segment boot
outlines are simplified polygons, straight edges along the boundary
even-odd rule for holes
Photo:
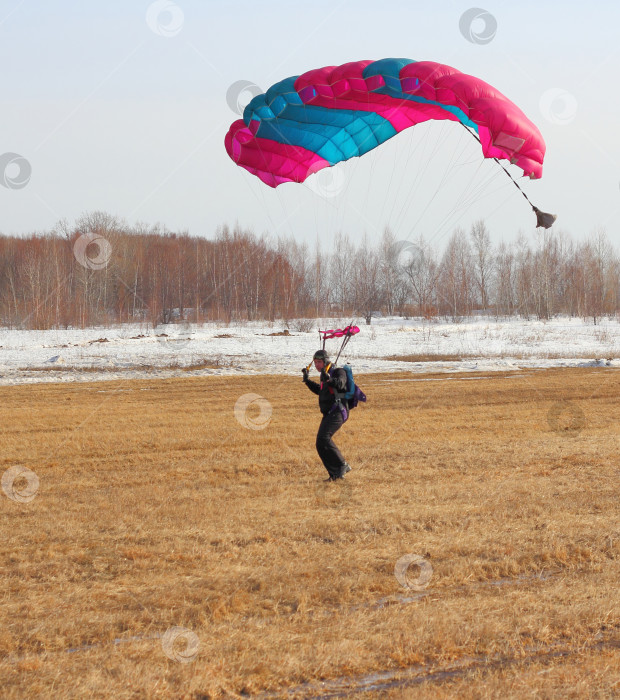
[[[350,465],[346,462],[345,462],[341,469],[340,473],[339,478],[344,478],[344,477],[347,473],[351,471],[351,469]]]

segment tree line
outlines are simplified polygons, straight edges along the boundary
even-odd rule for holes
[[[441,252],[429,237],[401,241],[388,229],[372,244],[366,237],[354,243],[347,235],[337,235],[329,246],[313,247],[289,239],[276,239],[223,225],[212,239],[170,232],[159,226],[129,226],[108,214],[96,212],[82,216],[73,227],[62,221],[52,231],[21,237],[0,235],[0,326],[36,329],[76,327],[142,321],[155,325],[179,321],[288,320],[338,315],[365,319],[368,324],[374,314],[449,318],[455,321],[480,312],[501,317],[516,316],[545,319],[561,314],[595,320],[616,314],[620,308],[620,258],[603,231],[594,232],[586,241],[576,242],[561,232],[539,229],[530,238],[522,235],[513,243],[492,244],[485,222],[477,221],[470,230],[456,229]]]

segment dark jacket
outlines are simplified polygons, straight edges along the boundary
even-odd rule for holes
[[[311,391],[319,396],[319,407],[322,414],[327,415],[337,399],[334,394],[334,390],[339,394],[343,394],[346,392],[347,380],[346,372],[340,368],[335,368],[331,367],[328,372],[330,379],[326,382],[319,383],[309,380],[305,383]]]

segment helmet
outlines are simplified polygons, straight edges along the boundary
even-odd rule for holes
[[[329,358],[328,353],[324,349],[320,349],[314,353],[313,360],[320,360],[324,362],[325,363],[329,362]]]

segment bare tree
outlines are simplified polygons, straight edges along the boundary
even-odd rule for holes
[[[417,314],[428,318],[437,315],[437,288],[440,270],[434,251],[421,235],[417,240],[401,252],[402,258],[402,271],[407,281],[410,296],[417,309]]]
[[[406,286],[399,263],[399,247],[394,235],[390,229],[386,227],[384,231],[380,244],[380,258],[382,282],[386,311],[388,315],[393,315],[398,307],[402,307],[406,299]]]
[[[472,255],[466,235],[462,229],[457,229],[452,235],[441,260],[438,284],[438,293],[443,312],[456,320],[471,312],[473,303],[473,282],[471,274],[472,264]]]
[[[337,306],[339,313],[344,316],[350,305],[353,294],[352,285],[352,274],[353,268],[354,250],[347,236],[340,233],[337,233],[333,244],[330,251],[330,264],[329,269],[334,302]]]
[[[492,271],[492,249],[489,233],[483,220],[479,220],[473,224],[470,233],[473,248],[474,270],[474,277],[479,296],[481,308],[486,310],[489,305],[488,293]]]
[[[356,245],[340,234],[332,245],[309,256],[307,247],[292,240],[261,237],[239,227],[220,227],[212,240],[169,231],[160,225],[131,227],[101,211],[83,215],[73,227],[60,221],[51,232],[22,237],[0,236],[0,324],[20,327],[45,328],[150,319],[154,324],[184,319],[286,319],[311,313],[321,316],[335,309],[343,315],[355,312],[370,322],[373,311],[408,313],[410,307],[426,317],[441,313],[456,319],[471,313],[474,306],[495,307],[496,314],[548,318],[560,312],[594,319],[597,324],[603,315],[617,313],[620,308],[620,262],[604,231],[597,231],[578,246],[560,231],[537,232],[534,239],[521,235],[515,244],[492,247],[484,222],[475,223],[469,235],[456,229],[438,263],[437,252],[420,237],[415,243],[396,242],[388,229],[373,247],[366,238]],[[106,239],[113,250],[109,262],[101,267],[80,263],[74,253],[76,240],[89,231]],[[88,258],[97,257],[97,249],[85,251]]]
[[[496,315],[509,316],[513,314],[515,310],[515,257],[511,248],[502,242],[499,247],[495,257],[495,301]]]
[[[381,272],[382,265],[380,253],[369,248],[365,238],[362,245],[355,255],[352,273],[354,282],[354,305],[355,313],[363,316],[367,325],[371,324],[372,313],[382,308],[385,296]]]
[[[608,270],[613,269],[613,251],[603,230],[599,230],[592,235],[589,240],[579,248],[578,254],[581,264],[581,316],[592,318],[595,325],[599,322],[601,317],[606,313],[611,313],[614,306],[610,303],[615,297],[608,282],[615,280]]]

